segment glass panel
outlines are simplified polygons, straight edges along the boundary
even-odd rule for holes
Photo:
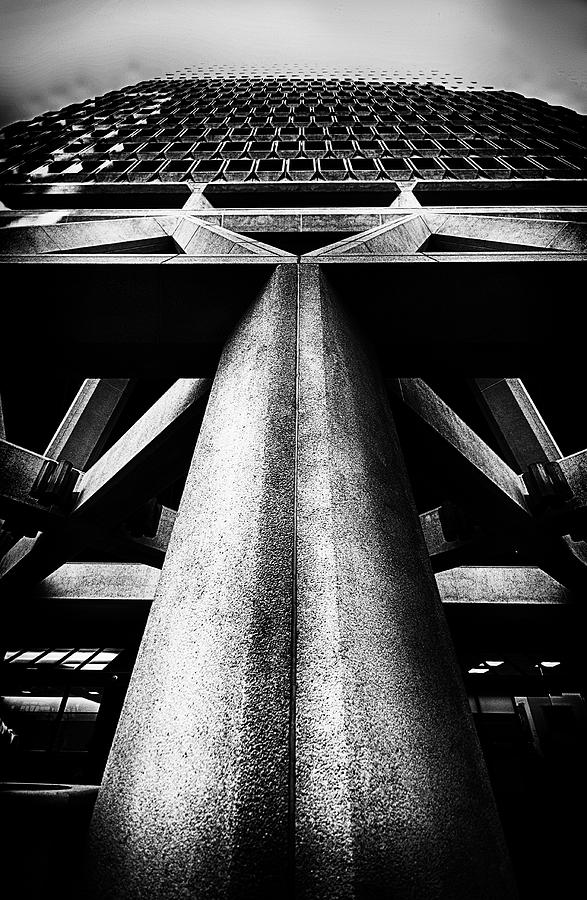
[[[92,737],[98,712],[101,704],[96,700],[78,695],[68,697],[55,748],[62,752],[82,752],[87,750]]]
[[[100,704],[97,700],[88,698],[83,696],[70,696],[67,701],[64,715],[68,716],[70,715],[89,714],[95,719],[100,706]]]
[[[102,651],[93,658],[92,663],[105,663],[107,664],[111,662],[119,655],[118,651]]]
[[[65,661],[61,663],[61,667],[71,668],[75,668],[90,658],[93,654],[97,652],[97,648],[95,649],[83,649],[77,650],[69,656]]]
[[[53,717],[57,712],[62,699],[62,696],[23,696],[14,695],[10,696],[2,696],[1,700],[3,707],[13,712],[30,714],[37,716]]]
[[[46,648],[45,650],[39,650],[23,651],[20,655],[16,657],[11,660],[12,663],[25,663],[30,662],[34,660],[41,655],[46,652]]]
[[[16,655],[22,651],[19,650],[7,650],[5,653],[4,657],[4,661],[8,660],[12,657]]]
[[[18,752],[35,752],[48,750],[51,746],[54,735],[55,720],[63,697],[57,694],[50,696],[40,696],[36,695],[24,696],[13,695],[0,698],[0,708],[2,717],[6,723],[18,736]]]
[[[108,664],[106,663],[92,663],[81,666],[81,670],[92,670],[96,671],[105,669]]]
[[[56,663],[72,652],[73,648],[68,648],[64,649],[58,649],[50,651],[43,656],[37,660],[37,664],[52,664]]]

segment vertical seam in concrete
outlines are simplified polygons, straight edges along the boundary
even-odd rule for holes
[[[289,878],[292,898],[295,894],[295,874],[296,837],[295,830],[296,808],[296,739],[297,665],[297,528],[298,506],[298,459],[299,435],[300,325],[300,291],[301,269],[298,258],[296,269],[296,314],[295,337],[295,411],[294,427],[293,520],[291,627],[290,699],[289,720],[288,820],[288,850]]]

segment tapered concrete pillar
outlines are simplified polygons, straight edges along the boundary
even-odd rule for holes
[[[299,325],[299,392],[297,457],[296,738],[296,828],[298,897],[319,900],[346,898],[501,900],[514,896],[500,828],[447,629],[386,398],[378,374],[314,268],[301,267]]]
[[[296,269],[279,266],[264,295],[251,309],[225,348],[215,379],[157,591],[109,759],[92,824],[89,853],[88,890],[95,898],[167,900],[173,898],[281,897],[289,880],[285,866],[288,844],[291,635],[294,529]]]
[[[504,900],[513,896],[501,834],[382,384],[366,351],[321,282],[315,266],[279,266],[267,289],[236,330],[221,359],[151,613],[103,781],[92,828],[90,882],[94,898],[169,900],[237,898],[448,900]]]

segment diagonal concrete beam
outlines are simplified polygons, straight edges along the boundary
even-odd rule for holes
[[[128,474],[143,467],[149,469],[160,462],[160,448],[164,447],[193,414],[197,403],[209,392],[210,379],[179,379],[82,477],[77,487],[78,495],[76,504],[72,512],[72,517],[78,516],[87,508],[100,502],[104,497],[108,497],[124,481]],[[165,448],[164,456],[169,456],[169,448]],[[152,491],[147,499],[157,491]]]
[[[66,460],[79,470],[84,469],[96,459],[116,422],[130,393],[131,383],[129,379],[85,379],[64,418],[42,456],[54,460]],[[53,507],[35,503],[26,490],[26,497],[12,497],[10,531],[4,531],[2,543],[4,551],[14,544],[22,534],[34,535],[38,530],[54,526],[62,520],[62,515]],[[32,454],[20,447],[22,466],[28,453],[29,466]],[[4,476],[5,480],[11,477],[6,470]],[[16,484],[7,488],[14,491]]]
[[[123,248],[127,245],[147,245],[151,242],[165,240],[169,236],[160,221],[154,217],[124,217],[126,218],[61,223],[50,225],[35,225],[6,229],[0,236],[0,253],[61,253],[69,251],[75,252],[85,248],[101,248],[105,251],[109,246]]]
[[[189,460],[189,453],[194,444],[193,424],[211,384],[208,379],[180,379],[79,479],[75,504],[63,527],[53,534],[42,534],[33,539],[24,538],[9,550],[0,564],[0,587],[8,589],[15,583],[43,578],[102,534],[104,527],[117,524],[177,477],[179,471]]]
[[[179,218],[172,235],[177,245],[189,256],[251,255],[273,255],[278,261],[295,260],[295,255],[280,249],[255,240],[199,218],[185,214]]]
[[[85,379],[55,434],[45,450],[45,455],[54,459],[67,460],[80,469],[85,469],[97,459],[128,398],[132,388],[130,379]]]
[[[376,227],[308,253],[304,257],[370,254],[382,255],[397,254],[412,254],[417,252],[431,234],[430,229],[420,213],[413,213]]]
[[[389,208],[422,209],[420,202],[413,192],[413,190],[417,182],[415,181],[411,181],[407,182],[398,182],[397,185],[400,189],[400,193],[391,204]]]
[[[550,461],[560,459],[562,454],[520,378],[477,378],[472,380],[473,392],[484,415],[504,454],[519,471],[524,471],[533,463]]]
[[[420,378],[398,378],[390,381],[390,385],[397,396],[446,441],[497,490],[506,501],[508,506],[527,513],[527,495],[521,478]]]
[[[500,503],[499,524],[504,533],[515,534],[517,539],[532,547],[535,561],[552,575],[573,590],[584,591],[587,585],[587,573],[579,558],[558,536],[561,530],[569,531],[569,515],[582,516],[582,501],[573,500],[546,514],[535,517],[531,514],[528,502],[528,494],[521,476],[517,475],[485,442],[444,403],[422,379],[397,378],[389,382],[392,391],[457,451],[494,491],[494,495]],[[580,472],[581,464],[568,464],[569,471]],[[572,476],[578,485],[584,483],[579,475]],[[563,474],[567,474],[562,465]]]
[[[501,243],[512,245],[557,249],[575,248],[578,238],[578,234],[587,232],[585,226],[578,225],[579,230],[573,241],[558,241],[565,230],[567,223],[561,220],[528,218],[512,216],[471,215],[460,213],[434,213],[426,211],[424,217],[432,233],[443,236]]]
[[[569,456],[558,459],[558,465],[575,497],[580,497],[587,492],[587,450],[583,450]]]

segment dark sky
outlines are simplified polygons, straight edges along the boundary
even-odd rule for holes
[[[587,113],[587,79],[585,75],[587,0],[100,0],[1,0],[0,57],[0,121],[22,119],[132,82],[191,65],[269,65],[329,67],[354,67],[448,73],[500,88],[512,89]]]

